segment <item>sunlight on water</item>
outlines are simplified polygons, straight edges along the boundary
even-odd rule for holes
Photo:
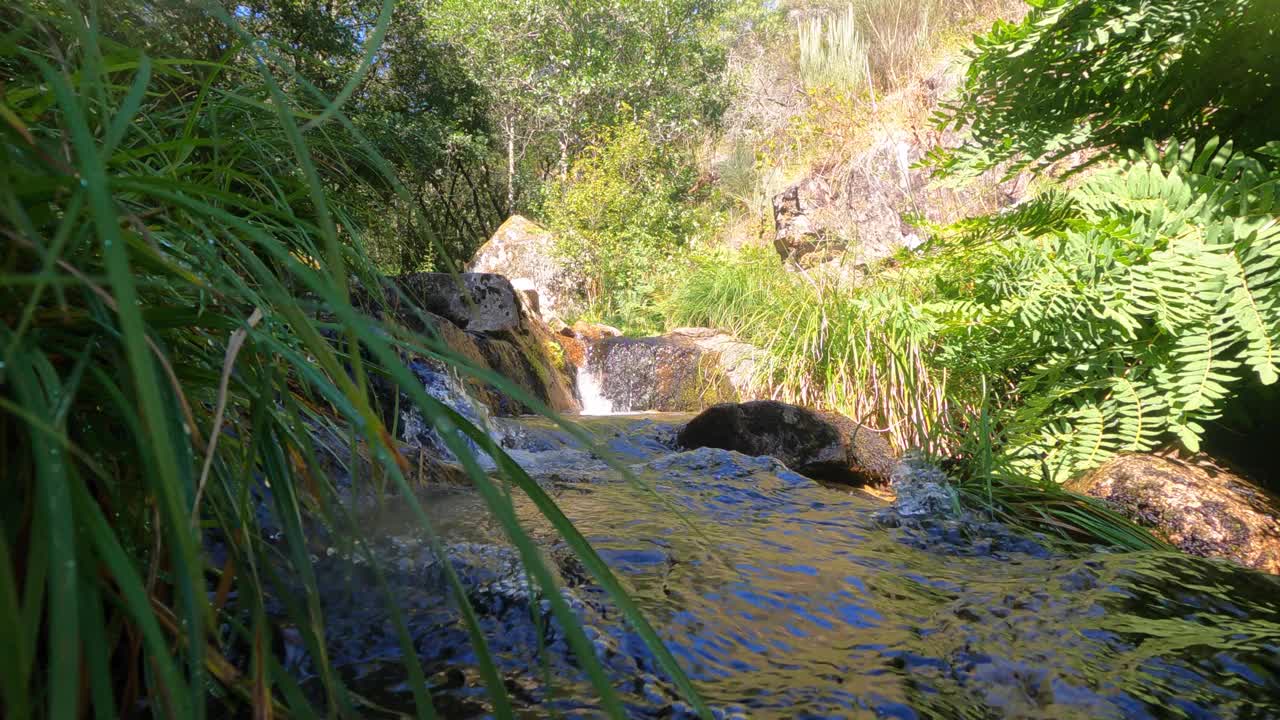
[[[1159,718],[1280,717],[1280,583],[1272,576],[1173,553],[1054,553],[993,523],[907,523],[865,492],[821,486],[773,461],[709,448],[682,452],[673,447],[674,432],[689,416],[654,415],[583,419],[599,443],[632,468],[641,483],[625,481],[547,420],[523,418],[498,422],[502,444],[530,471],[619,575],[720,718]],[[473,494],[443,490],[429,505],[509,687],[518,688],[519,717],[599,717],[594,692],[500,529]],[[365,526],[381,528],[380,557],[446,717],[485,717],[491,714],[466,633],[445,588],[441,565],[394,502],[385,516],[368,518]],[[563,590],[625,702],[629,718],[689,718],[689,708],[604,593],[531,503],[515,495],[513,508],[562,576]],[[378,604],[368,602],[368,572],[338,557],[321,562],[320,577],[336,662],[364,691],[391,705],[411,708],[396,638]]]

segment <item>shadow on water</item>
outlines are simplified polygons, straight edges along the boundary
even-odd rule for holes
[[[593,418],[591,432],[634,468],[647,489],[624,481],[542,420],[502,421],[503,442],[546,488],[628,586],[719,715],[744,718],[915,717],[1157,718],[1280,717],[1280,580],[1224,564],[1164,553],[1063,555],[989,524],[906,523],[873,496],[823,487],[767,459],[708,449],[678,453],[670,445],[679,416]],[[514,697],[527,717],[594,717],[594,696],[542,600],[528,586],[515,555],[478,501],[467,492],[442,490],[428,498],[449,544],[449,560],[463,577]],[[447,599],[438,563],[394,506],[367,519],[383,536],[375,543],[446,718],[484,716],[487,706],[466,635]],[[515,498],[517,509],[561,574],[569,598],[634,717],[684,717],[692,714],[600,590],[528,503]],[[395,634],[367,592],[373,586],[369,569],[334,552],[319,563],[329,634],[338,664],[358,687],[390,705],[411,708]],[[309,671],[305,658],[294,669],[304,677]]]

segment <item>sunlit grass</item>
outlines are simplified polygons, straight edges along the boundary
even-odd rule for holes
[[[374,473],[351,480],[398,493],[439,555],[444,552],[406,473],[408,467],[368,390],[375,375],[392,382],[440,433],[518,552],[610,717],[624,716],[619,698],[537,547],[516,520],[507,488],[527,493],[606,590],[670,676],[703,716],[710,716],[676,663],[613,574],[537,485],[480,430],[428,395],[403,362],[404,353],[426,354],[538,406],[500,378],[470,366],[435,338],[415,336],[390,320],[375,321],[351,304],[351,285],[378,289],[377,270],[362,251],[359,230],[330,191],[337,176],[353,182],[356,168],[393,190],[399,183],[342,113],[341,104],[310,94],[303,79],[282,74],[265,45],[257,67],[144,56],[107,38],[92,16],[26,7],[6,37],[0,128],[7,146],[0,175],[0,258],[0,446],[10,493],[0,517],[0,688],[7,718],[129,715],[143,708],[153,716],[218,717],[250,707],[256,716],[363,716],[373,708],[347,686],[325,648],[324,619],[307,543],[319,525],[347,531],[356,526],[307,429],[322,428],[373,459]],[[460,608],[496,718],[515,714],[464,587],[448,561],[443,563],[454,602]],[[267,598],[280,599],[319,675],[320,694],[300,689],[275,653]],[[398,633],[418,717],[435,717],[430,694],[398,602],[381,580],[370,601],[383,603]],[[257,493],[267,487],[283,541],[267,543],[259,518]],[[470,451],[469,438],[498,461],[499,478],[488,477]],[[210,539],[226,548],[226,561],[214,565],[207,550]],[[247,662],[231,663],[228,643],[243,649]],[[349,539],[358,553],[369,553],[358,533]],[[389,2],[372,38],[386,26]]]
[[[1018,472],[999,454],[1000,432],[993,409],[1016,401],[1011,383],[976,372],[952,372],[940,358],[956,331],[946,316],[949,287],[972,266],[961,257],[919,258],[896,268],[883,268],[857,287],[823,280],[821,275],[784,271],[772,249],[757,249],[702,258],[675,286],[664,305],[671,325],[702,325],[725,330],[763,350],[763,360],[755,365],[756,383],[783,400],[835,410],[883,434],[898,451],[921,451],[937,460],[960,460],[954,479],[966,505],[1031,532],[1045,532],[1064,541],[1092,540],[1129,548],[1164,547],[1161,542],[1096,501],[1067,491],[1055,483]]]

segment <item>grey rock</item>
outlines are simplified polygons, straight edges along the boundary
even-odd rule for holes
[[[834,194],[829,183],[823,177],[811,176],[786,188],[772,199],[776,235],[774,245],[783,261],[796,262],[827,244],[831,235],[827,226],[819,215],[833,202]]]
[[[577,269],[564,261],[556,252],[554,235],[543,227],[519,215],[513,215],[503,223],[488,241],[478,249],[467,268],[470,272],[487,273],[499,273],[511,279],[516,288],[537,290],[539,298],[537,313],[545,317],[568,317],[585,304],[585,283]]]
[[[510,281],[501,275],[490,273],[411,273],[392,278],[399,289],[421,308],[445,318],[462,329],[474,332],[497,332],[517,330],[520,326],[521,304]]]
[[[953,518],[959,511],[958,498],[944,471],[936,465],[917,455],[906,455],[893,469],[890,479],[890,485],[895,494],[894,508],[899,515],[907,517]]]

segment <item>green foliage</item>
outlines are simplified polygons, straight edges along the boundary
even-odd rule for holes
[[[342,99],[345,118],[364,135],[391,169],[395,183],[388,182],[381,169],[348,157],[346,167],[321,164],[317,169],[326,185],[344,194],[344,208],[363,228],[368,251],[385,269],[406,271],[443,266],[446,254],[467,257],[508,214],[499,176],[490,171],[492,125],[486,109],[487,93],[462,66],[457,47],[435,41],[429,14],[421,3],[380,0],[338,0],[323,3],[269,0],[246,4],[228,0],[217,3],[105,3],[100,27],[115,40],[158,57],[180,57],[219,63],[250,73],[259,61],[267,64],[290,92],[311,86],[322,96]],[[240,37],[214,16],[214,8],[235,16],[247,35]],[[397,194],[396,182],[409,192]]]
[[[519,555],[599,696],[605,715],[624,716],[585,634],[532,540],[516,520],[509,492],[524,492],[592,573],[703,717],[710,717],[679,667],[608,568],[542,490],[488,436],[427,394],[401,354],[431,355],[536,407],[520,390],[453,355],[443,343],[360,313],[351,301],[350,283],[381,287],[347,203],[351,189],[391,187],[402,200],[411,197],[356,123],[271,50],[222,16],[235,48],[252,47],[262,62],[239,63],[143,54],[102,32],[98,15],[36,3],[0,12],[3,30],[0,180],[0,438],[7,490],[0,516],[0,692],[6,718],[148,715],[190,718],[250,715],[356,717],[383,712],[346,685],[329,656],[311,553],[318,538],[373,562],[349,500],[324,468],[336,460],[320,439],[341,438],[338,458],[358,486],[393,494],[411,510],[439,558],[443,553],[404,468],[408,467],[368,390],[377,377],[404,392],[457,457]],[[514,711],[465,590],[448,561],[442,563],[497,718],[511,718]],[[427,682],[395,598],[378,577],[368,601],[384,604],[399,637],[418,717],[435,717]],[[306,694],[283,665],[275,634],[279,624],[295,630],[318,674]],[[496,460],[502,477],[491,478],[477,466],[471,442]],[[346,81],[332,80],[344,89],[375,56],[374,42]],[[284,605],[284,618],[267,614],[268,596]]]
[[[831,88],[846,92],[855,92],[863,88],[871,77],[868,56],[868,46],[859,31],[852,3],[844,13],[825,17],[817,16],[801,22],[798,27],[798,39],[800,51],[799,66],[807,88]]]
[[[633,331],[652,331],[660,327],[661,317],[653,303],[656,296],[670,285],[671,274],[692,237],[700,230],[701,216],[688,201],[695,177],[688,160],[654,142],[642,124],[632,123],[604,130],[573,166],[566,180],[550,184],[544,206],[545,219],[557,238],[557,250],[586,280],[590,315]]]
[[[1044,165],[1086,148],[1139,149],[1147,138],[1183,137],[1203,141],[1215,136],[1229,138],[1245,149],[1260,146],[1275,137],[1273,119],[1280,110],[1280,4],[1274,0],[1153,0],[1137,3],[1120,0],[1042,0],[1021,23],[997,22],[988,34],[976,38],[972,62],[959,97],[938,117],[942,125],[970,129],[973,140],[954,153],[938,153],[933,160],[944,170],[980,171],[1008,161]]]
[[[1016,380],[1016,399],[1004,416],[1005,455],[1021,473],[1064,480],[1118,452],[1148,450],[1175,440],[1196,452],[1207,422],[1220,416],[1233,388],[1248,376],[1270,385],[1277,380],[1277,351],[1280,335],[1280,276],[1275,193],[1280,176],[1257,160],[1214,141],[1204,145],[1171,143],[1164,153],[1154,147],[1094,176],[1072,194],[1076,213],[1054,230],[995,243],[965,257],[965,262],[978,268],[965,297],[946,309],[964,333],[947,342],[943,362],[955,368]]]
[[[1127,537],[1134,548],[1146,542],[1109,514],[1055,488],[1058,484],[1120,452],[1150,450],[1175,442],[1197,451],[1207,423],[1221,416],[1226,402],[1247,377],[1271,385],[1280,375],[1280,223],[1276,220],[1279,173],[1259,157],[1233,152],[1229,144],[1172,143],[1162,152],[1154,146],[1095,175],[1071,193],[1054,191],[1004,214],[964,221],[935,241],[927,253],[853,287],[828,286],[782,271],[773,253],[710,259],[685,278],[666,307],[673,323],[719,326],[764,349],[769,358],[758,369],[783,398],[824,405],[886,430],[900,448],[917,447],[970,459],[965,492],[1007,519],[1095,536]]]
[[[932,296],[936,279],[930,266],[884,272],[856,291],[831,283],[816,282],[783,269],[773,248],[762,248],[734,254],[702,257],[678,279],[663,306],[671,324],[719,327],[764,350],[764,359],[754,367],[762,386],[771,388],[782,400],[835,409],[867,425],[881,428],[898,449],[926,447],[941,452],[946,451],[946,428],[952,426],[955,400],[946,375],[928,361],[938,350],[937,339],[943,331],[939,319],[916,305]]]
[[[540,182],[553,173],[562,179],[569,165],[588,143],[594,128],[629,122],[644,115],[654,135],[673,141],[717,120],[725,102],[724,68],[725,53],[714,31],[719,18],[732,4],[726,0],[609,0],[601,2],[554,0],[441,0],[430,5],[436,39],[459,46],[468,71],[487,89],[492,120],[499,131],[507,161],[508,191],[513,201],[525,190],[537,190]]]

